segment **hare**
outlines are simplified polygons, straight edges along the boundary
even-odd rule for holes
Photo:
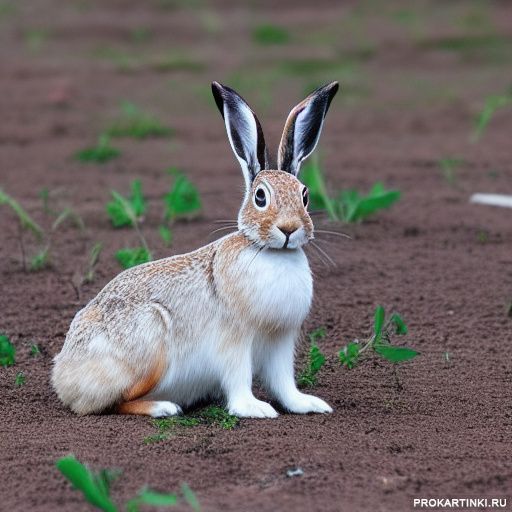
[[[125,270],[104,287],[73,319],[62,350],[54,359],[52,383],[61,401],[79,415],[98,413],[109,410],[124,414],[141,414],[159,417],[176,415],[196,401],[217,397],[223,398],[230,413],[241,417],[273,418],[279,415],[270,404],[257,399],[252,392],[253,377],[258,375],[262,384],[286,411],[297,413],[325,413],[333,411],[324,400],[299,392],[294,381],[294,345],[312,302],[312,277],[303,246],[313,239],[314,231],[308,211],[308,190],[297,178],[302,162],[316,147],[327,110],[338,88],[337,82],[318,88],[289,113],[279,147],[277,170],[268,170],[267,152],[261,126],[253,111],[234,90],[213,81],[212,90],[216,103],[224,119],[230,144],[241,166],[245,180],[245,194],[238,218],[238,230],[190,253],[157,260]]]

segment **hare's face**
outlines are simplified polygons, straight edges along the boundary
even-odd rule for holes
[[[313,239],[313,224],[307,211],[308,201],[308,189],[299,180],[289,173],[281,171],[260,171],[253,181],[252,186],[240,211],[238,223],[240,229],[256,246],[275,249],[297,249]]]

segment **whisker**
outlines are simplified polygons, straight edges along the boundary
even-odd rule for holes
[[[316,210],[312,210],[308,211],[308,214],[311,216],[316,216],[328,214],[327,210],[325,209],[314,209]]]
[[[238,225],[237,220],[233,219],[222,219],[218,220],[214,220],[213,223],[216,224],[231,224]]]
[[[333,231],[325,230],[321,230],[315,229],[315,233],[322,234],[331,235],[340,237],[348,239],[352,239],[351,238],[348,234]]]
[[[236,230],[232,232],[236,232],[237,225],[232,225],[230,226],[226,226],[216,229],[209,234],[208,236],[211,237],[215,234],[219,232],[235,229]]]
[[[337,265],[331,257],[321,248],[315,243],[314,242],[310,242],[310,246],[316,251],[316,255],[321,262],[325,264],[327,268],[335,268],[338,266]]]

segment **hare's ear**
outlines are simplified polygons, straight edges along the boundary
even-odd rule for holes
[[[332,100],[338,89],[339,85],[337,81],[318,88],[303,101],[292,109],[287,119],[279,147],[278,158],[278,170],[285,171],[297,176],[299,172],[302,161],[312,153],[318,142],[325,116]]]
[[[229,140],[236,157],[239,161],[245,178],[247,188],[249,189],[257,173],[268,167],[266,146],[261,126],[256,116],[244,100],[232,89],[217,82],[212,82],[212,90],[215,101],[224,119]]]

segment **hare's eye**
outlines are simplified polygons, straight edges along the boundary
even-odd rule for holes
[[[266,188],[262,185],[259,185],[254,194],[254,205],[255,205],[257,209],[263,210],[267,208],[269,203],[268,192]]]
[[[307,208],[307,207],[309,203],[309,194],[308,189],[305,185],[304,188],[302,190],[302,199],[304,207]]]

